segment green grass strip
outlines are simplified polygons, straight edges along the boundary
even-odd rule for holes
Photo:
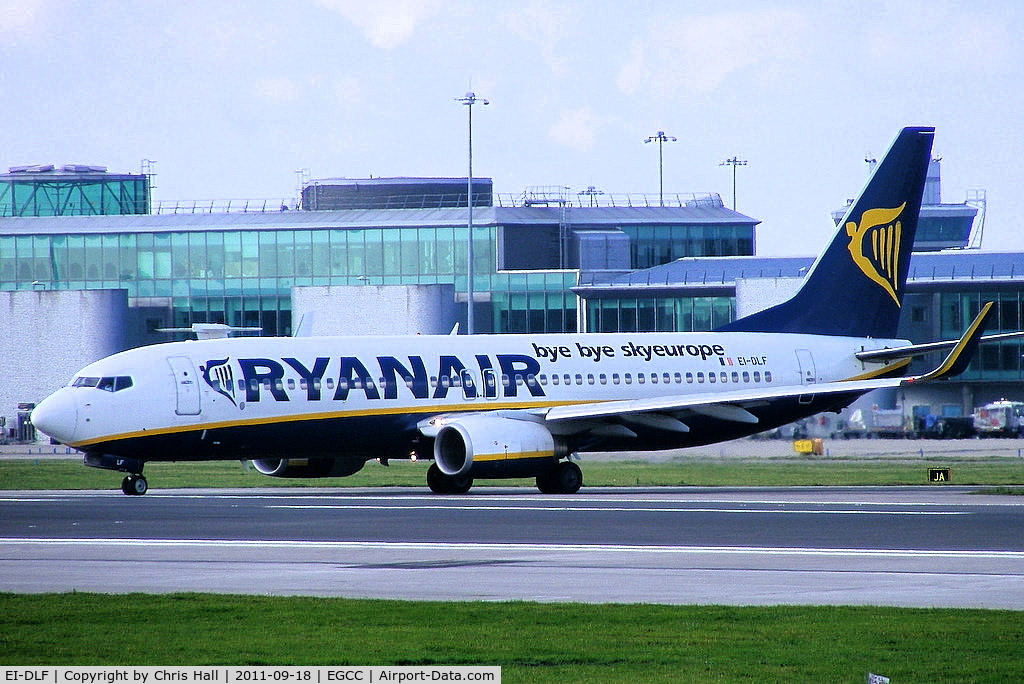
[[[800,457],[763,459],[713,458],[706,457],[662,462],[632,461],[581,461],[585,486],[845,486],[926,485],[930,468],[950,468],[952,484],[1003,487],[1006,494],[1015,492],[1014,486],[1024,485],[1024,460],[1001,457],[961,459],[837,459]],[[428,463],[399,461],[385,467],[371,461],[358,474],[343,478],[296,479],[268,477],[237,461],[150,463],[144,468],[150,487],[158,489],[214,487],[424,487]],[[0,461],[0,490],[85,489],[118,489],[124,474],[85,467],[77,460],[25,460]],[[475,486],[535,486],[531,478],[512,480],[479,480]]]
[[[1024,682],[1024,612],[1009,611],[828,607],[748,607],[499,603],[444,603],[187,594],[115,596],[75,593],[43,595],[0,594],[0,663],[22,665],[501,665],[505,682],[851,682],[863,682],[867,671],[885,674],[895,682]]]

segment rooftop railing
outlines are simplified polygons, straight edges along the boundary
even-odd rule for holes
[[[518,194],[494,193],[490,195],[493,206],[505,208],[534,207],[553,207],[586,208],[596,207],[641,208],[724,208],[724,203],[718,193],[678,193],[666,194],[663,201],[658,195],[643,193],[604,193],[551,195],[527,192]],[[234,213],[268,213],[307,208],[298,207],[294,198],[282,199],[157,200],[153,202],[152,214],[211,214]],[[350,206],[340,206],[338,201],[322,200],[323,204],[330,204],[332,209],[420,209],[465,207],[466,193],[399,196],[362,197]],[[474,193],[474,207],[489,206],[486,192],[478,196]]]

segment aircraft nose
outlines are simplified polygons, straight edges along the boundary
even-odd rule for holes
[[[77,406],[74,396],[71,396],[69,388],[62,388],[48,397],[38,404],[31,414],[32,423],[40,431],[58,441],[65,444],[73,444],[77,425]]]

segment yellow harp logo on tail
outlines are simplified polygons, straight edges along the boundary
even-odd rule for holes
[[[877,208],[864,211],[860,218],[859,224],[851,221],[846,223],[846,231],[850,239],[848,248],[854,262],[865,275],[884,289],[894,300],[899,307],[900,301],[896,292],[902,232],[902,223],[897,220],[906,205],[905,202],[896,208]]]

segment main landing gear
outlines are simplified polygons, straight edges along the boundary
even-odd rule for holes
[[[427,474],[427,484],[431,491],[438,494],[464,494],[468,492],[472,486],[473,482],[473,478],[466,476],[450,476],[443,473],[435,463],[432,463],[428,469]]]
[[[548,494],[572,494],[578,492],[582,485],[583,479],[582,472],[578,465],[570,461],[562,461],[553,469],[537,476],[536,481],[537,486],[541,493]]]
[[[550,470],[537,476],[536,481],[537,486],[541,493],[548,494],[574,494],[581,488],[583,479],[582,472],[578,465],[570,461],[562,461]],[[434,462],[427,470],[427,484],[431,491],[438,494],[466,494],[473,485],[473,478],[466,476],[450,476],[442,473]]]
[[[140,474],[134,474],[126,476],[122,481],[121,488],[123,493],[127,495],[144,495],[148,490],[148,484],[146,478]]]

